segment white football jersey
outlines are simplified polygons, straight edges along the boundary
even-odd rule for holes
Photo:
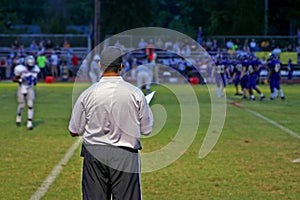
[[[21,64],[15,67],[14,72],[15,76],[20,76],[21,81],[20,86],[21,87],[25,89],[31,88],[33,86],[37,84],[38,78],[38,73],[40,72],[40,68],[36,65],[30,70],[25,66]]]

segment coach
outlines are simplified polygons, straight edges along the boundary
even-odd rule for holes
[[[140,134],[148,135],[152,130],[153,118],[151,110],[146,101],[145,97],[140,89],[124,81],[120,75],[122,68],[122,51],[116,47],[108,47],[102,52],[99,67],[103,70],[103,75],[99,82],[95,83],[81,94],[74,106],[69,125],[69,129],[71,136],[82,136],[83,142],[81,154],[84,158],[82,176],[82,191],[83,199],[99,199],[108,200],[113,199],[136,200],[141,199],[140,168],[140,162],[138,150],[142,148],[140,141]]]

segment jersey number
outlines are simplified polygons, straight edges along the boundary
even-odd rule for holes
[[[27,76],[26,79],[26,81],[29,86],[36,85],[37,83],[37,78],[33,76]]]
[[[275,64],[275,72],[279,72],[280,68],[280,64]]]

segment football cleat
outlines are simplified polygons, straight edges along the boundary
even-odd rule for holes
[[[281,99],[284,100],[285,100],[285,96],[282,96]]]
[[[16,120],[16,124],[18,127],[21,126],[21,116],[17,115]]]
[[[260,97],[260,101],[264,100],[265,98],[264,94],[263,96]]]
[[[27,128],[30,130],[34,129],[33,128],[32,121],[28,121],[27,124]]]

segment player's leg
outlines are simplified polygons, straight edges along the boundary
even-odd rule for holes
[[[249,77],[248,84],[250,100],[254,101],[255,100],[254,91],[253,93],[254,84],[253,78],[254,80],[254,78],[251,74]]]
[[[270,90],[271,94],[270,99],[273,100],[276,98],[277,94],[276,95],[275,83],[274,78],[271,77],[269,85],[270,86]]]
[[[146,78],[145,76],[146,80],[146,87],[145,85],[146,89],[146,94],[147,96],[150,92],[151,86],[151,84],[153,77],[149,74]]]
[[[257,87],[256,82],[253,88],[260,96],[260,100],[261,100],[265,99],[265,95],[264,95],[262,91],[261,93],[261,90]]]
[[[243,94],[243,99],[247,99],[247,77],[242,77],[241,82],[241,86]]]
[[[279,91],[281,99],[284,100],[285,98],[284,92],[283,91],[281,87],[280,86],[280,79],[277,79],[276,81],[275,88]]]
[[[260,95],[260,100],[262,100],[266,97],[265,96],[257,86],[257,76],[254,76],[252,84],[252,88]]]
[[[241,75],[236,75],[234,80],[234,84],[236,92],[235,95],[240,95],[239,90],[240,76]]]
[[[215,78],[217,88],[216,86],[217,94],[217,96],[220,97],[222,96],[222,91],[221,87],[222,89],[221,83],[222,85],[221,80],[221,75],[219,74],[217,74]]]
[[[18,101],[17,114],[16,121],[16,125],[19,126],[21,125],[22,115],[22,111],[25,106],[25,93],[24,95],[21,91],[21,89],[22,88],[18,87],[17,94]]]
[[[35,89],[32,88],[28,89],[27,102],[28,109],[27,126],[28,129],[33,129],[33,125],[32,123],[34,115],[34,105],[35,95],[34,90]]]

